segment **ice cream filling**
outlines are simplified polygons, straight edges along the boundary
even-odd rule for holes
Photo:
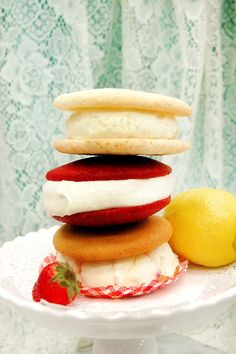
[[[47,181],[43,187],[43,195],[44,205],[48,215],[55,216],[59,216],[72,215],[78,213],[120,207],[136,206],[143,205],[164,199],[171,195],[172,191],[172,177],[171,174],[159,177],[144,179],[111,180],[105,181],[87,181],[83,182],[65,181]]]
[[[178,125],[175,117],[157,115],[156,113],[152,112],[124,111],[104,110],[82,110],[70,116],[66,122],[66,135],[68,139],[85,138],[128,138],[169,139],[175,139],[178,135]]]
[[[76,272],[77,276],[83,287],[113,286],[116,288],[123,286],[127,287],[134,286],[139,286],[143,284],[147,285],[153,280],[159,278],[160,275],[165,276],[172,277],[179,265],[178,257],[172,251],[168,243],[164,243],[159,247],[150,252],[134,257],[111,261],[97,262],[76,262],[66,257],[59,253],[57,253],[57,260],[64,262],[68,262]]]

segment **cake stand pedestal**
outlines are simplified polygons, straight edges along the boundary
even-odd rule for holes
[[[236,294],[236,264],[216,269],[210,269],[198,267],[190,267],[186,274],[175,283],[146,296],[117,300],[96,299],[81,297],[71,306],[66,307],[44,303],[36,303],[32,301],[31,294],[33,285],[38,276],[39,265],[46,255],[53,251],[52,238],[57,228],[53,227],[47,230],[43,228],[37,232],[30,233],[23,237],[18,237],[13,241],[5,243],[0,250],[0,296],[7,304],[11,304],[26,318],[43,326],[64,332],[73,333],[81,337],[94,338],[93,354],[157,354],[158,350],[155,336],[194,329],[221,313],[234,302]]]
[[[122,339],[124,340],[112,339],[108,340],[104,339],[99,339],[95,340],[93,348],[93,354],[149,354],[157,354],[158,352],[157,342],[154,337],[153,338],[139,339]]]

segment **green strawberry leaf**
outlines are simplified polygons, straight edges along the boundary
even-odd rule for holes
[[[51,280],[53,282],[59,282],[64,279],[64,275],[60,273],[56,274]]]
[[[75,285],[74,283],[74,287],[76,294],[79,294],[80,288],[80,282],[76,280]]]
[[[67,289],[67,292],[69,300],[72,301],[75,295],[78,296],[80,291],[80,284],[77,280],[76,274],[75,273],[71,267],[68,262],[64,263],[62,262],[58,262],[58,264],[55,269],[55,275],[52,277],[51,281],[53,282],[57,282],[63,287]]]
[[[63,273],[68,269],[64,266],[57,266],[57,270],[59,273]]]
[[[62,280],[60,283],[60,285],[64,287],[69,288],[71,287],[71,283],[70,282],[66,280]]]
[[[67,290],[67,293],[70,301],[72,301],[73,297],[74,297],[75,293],[73,288],[69,287]]]

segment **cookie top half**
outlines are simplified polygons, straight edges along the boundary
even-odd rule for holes
[[[60,181],[64,180],[71,181],[94,181],[136,179],[141,179],[152,178],[169,175],[173,169],[167,165],[158,161],[142,156],[120,156],[106,155],[100,157],[96,156],[75,161],[55,168],[47,172],[46,179],[52,181]]]
[[[165,114],[169,114],[175,116],[188,116],[191,114],[191,110],[190,106],[179,99],[153,93],[125,89],[107,88],[101,89],[93,89],[59,95],[54,101],[54,105],[57,109],[69,111],[77,111],[81,109],[92,108],[105,108],[135,110],[157,112]]]
[[[144,254],[162,245],[163,243],[168,242],[172,234],[172,225],[165,219],[158,216],[153,216],[138,223],[122,225],[109,228],[99,229],[99,231],[93,228],[86,228],[74,226],[66,224],[59,228],[55,234],[53,241],[55,249],[63,255],[75,260],[78,261],[94,262],[126,258]]]

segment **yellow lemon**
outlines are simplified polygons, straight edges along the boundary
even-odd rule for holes
[[[181,193],[174,198],[165,210],[164,215],[172,224],[174,229],[173,235],[169,242],[173,250],[178,254],[183,256],[193,263],[211,267],[215,267],[228,264],[236,260],[236,197],[232,194],[223,190],[212,189],[208,188],[200,188],[198,189],[192,189]]]

